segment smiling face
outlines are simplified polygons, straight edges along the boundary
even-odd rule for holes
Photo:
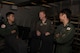
[[[40,20],[43,20],[46,16],[44,12],[40,12],[39,14]]]

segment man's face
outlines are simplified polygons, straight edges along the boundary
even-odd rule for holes
[[[41,20],[45,18],[45,16],[46,16],[44,12],[40,12],[39,15],[39,16]]]
[[[14,22],[14,14],[10,14],[8,17],[8,20],[12,22]]]
[[[60,22],[63,22],[65,18],[65,14],[61,13],[59,15]]]

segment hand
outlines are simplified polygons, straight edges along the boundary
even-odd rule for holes
[[[45,35],[46,36],[50,35],[50,33],[48,32],[46,32]]]
[[[40,36],[41,34],[41,32],[40,31],[36,31],[37,36]]]
[[[11,32],[12,34],[16,33],[16,30],[12,30]]]
[[[58,34],[56,34],[55,37],[57,38],[61,35]]]

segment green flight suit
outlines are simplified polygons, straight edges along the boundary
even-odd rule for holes
[[[26,43],[22,40],[18,38],[15,37],[19,34],[18,33],[17,26],[14,24],[10,25],[7,21],[5,24],[6,27],[5,28],[1,28],[0,26],[0,35],[2,35],[5,39],[6,45],[8,48],[6,49],[10,50],[7,52],[10,53],[8,52],[14,53],[12,52],[17,53],[27,53],[27,47]],[[10,31],[12,31],[14,30],[17,31],[13,33]]]
[[[38,37],[36,33],[36,35],[32,41],[30,42],[32,43],[31,46],[31,53],[36,53],[36,52],[40,46],[40,49],[40,53],[52,53],[53,49],[53,43],[54,45],[53,40],[53,34],[52,36],[53,32],[53,29],[51,21],[47,19],[43,24],[42,21],[37,22],[36,27],[36,32],[37,30],[40,31],[41,35],[39,36]],[[51,34],[47,36],[46,37],[45,33],[48,32]],[[40,43],[42,40],[42,44],[40,45]]]
[[[71,47],[73,40],[75,30],[73,25],[69,22],[64,28],[64,25],[62,24],[59,26],[57,28],[55,32],[55,39],[57,43],[56,48],[56,53],[71,53],[72,49],[72,45]],[[56,37],[57,33],[59,35],[60,36]]]

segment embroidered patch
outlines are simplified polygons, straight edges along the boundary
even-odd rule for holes
[[[45,25],[47,25],[47,23],[42,23]]]
[[[6,26],[7,25],[3,24],[2,23],[1,28],[6,28]]]
[[[40,26],[47,25],[47,23],[41,23]]]
[[[40,25],[41,26],[43,26],[42,22]]]
[[[71,30],[71,28],[69,27],[67,27],[67,30]]]

